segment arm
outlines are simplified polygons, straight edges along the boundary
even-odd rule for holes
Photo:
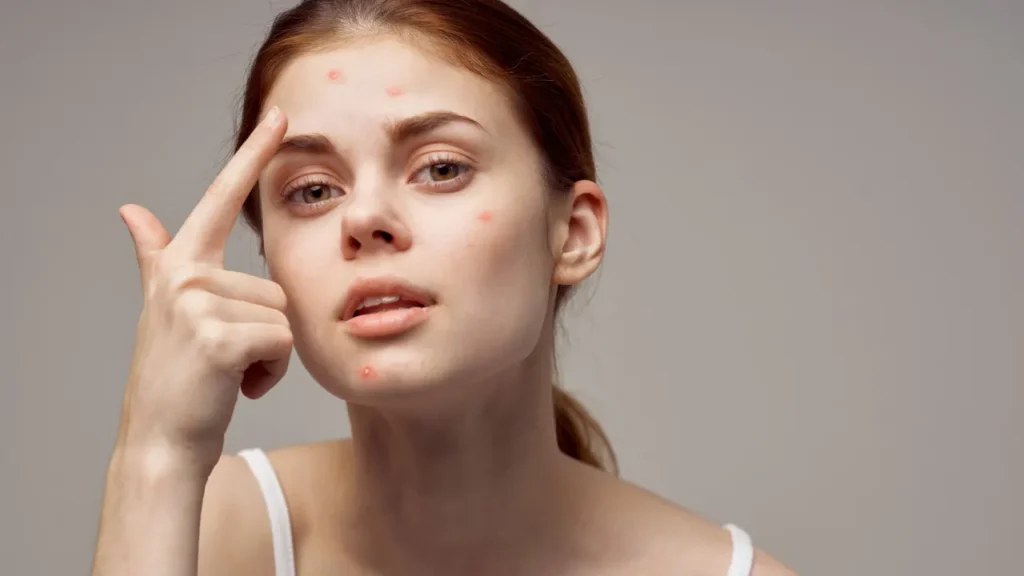
[[[244,574],[248,576],[272,576],[274,572],[273,550],[269,525],[258,484],[244,461],[235,456],[223,456],[198,492],[193,477],[180,473],[146,472],[125,464],[123,454],[115,454],[110,467],[101,519],[99,539],[92,576],[118,576],[122,574],[213,576]]]
[[[111,460],[106,481],[96,552],[92,569],[92,576],[125,576],[143,574],[155,576],[196,576],[200,520],[206,482],[206,477],[197,466],[191,465],[187,457],[178,457],[166,451],[117,448]]]
[[[143,300],[115,450],[109,465],[92,576],[196,576],[199,560],[200,526],[207,483],[218,463],[239,391],[251,398],[259,398],[281,379],[287,369],[293,338],[285,312],[287,301],[282,288],[272,281],[223,269],[223,253],[227,238],[242,207],[282,139],[288,123],[275,107],[242,145],[208,189],[173,239],[154,215],[140,206],[123,206],[120,212],[134,243],[143,289]]]

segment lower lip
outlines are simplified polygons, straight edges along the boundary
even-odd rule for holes
[[[414,328],[428,319],[429,307],[413,307],[391,310],[370,314],[356,316],[344,322],[347,332],[354,337],[363,338],[382,338],[396,336]]]

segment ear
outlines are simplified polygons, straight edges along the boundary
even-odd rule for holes
[[[565,204],[561,205],[554,220],[555,230],[553,247],[555,263],[552,280],[554,284],[571,286],[579,284],[592,274],[600,265],[605,251],[608,217],[607,203],[602,190],[594,181],[583,180],[575,183]]]

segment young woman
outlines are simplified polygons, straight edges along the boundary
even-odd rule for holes
[[[135,245],[145,299],[117,442],[110,465],[93,573],[100,576],[335,574],[777,576],[792,573],[752,546],[746,533],[734,526],[719,527],[616,477],[614,458],[599,427],[575,401],[554,386],[554,319],[572,289],[598,269],[604,252],[608,212],[596,177],[585,107],[573,68],[548,38],[500,0],[308,0],[279,16],[255,59],[245,92],[237,151],[173,239],[149,211],[129,204],[120,210]],[[222,456],[224,437],[240,389],[249,398],[259,398],[283,376],[293,345],[309,374],[348,406],[353,438],[274,451]],[[271,280],[222,269],[224,243],[240,211],[259,236]]]

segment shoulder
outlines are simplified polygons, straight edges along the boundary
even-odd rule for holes
[[[241,457],[233,455],[223,455],[208,479],[201,511],[198,576],[216,576],[239,573],[250,574],[254,576],[273,576],[273,550],[268,516],[260,488],[249,466]]]
[[[218,576],[228,574],[245,574],[255,576],[274,576],[273,544],[268,513],[262,492],[250,466],[240,455],[225,454],[220,458],[207,483],[201,515],[198,576]],[[321,467],[310,465],[314,460],[324,457],[331,448],[326,443],[295,446],[266,452],[285,494],[293,531],[293,538],[297,539],[305,529],[304,519],[306,506],[302,499],[303,494],[309,493],[309,484],[321,480],[309,472]],[[335,453],[338,443],[331,443]]]
[[[605,482],[605,501],[614,503],[606,509],[611,512],[606,521],[630,527],[630,533],[621,535],[629,539],[630,561],[634,566],[639,558],[639,571],[650,574],[680,574],[688,576],[727,576],[734,552],[732,535],[726,528],[666,499],[627,481],[609,475]],[[757,547],[756,534],[751,534],[754,546],[754,562],[750,576],[797,576],[794,571]]]

